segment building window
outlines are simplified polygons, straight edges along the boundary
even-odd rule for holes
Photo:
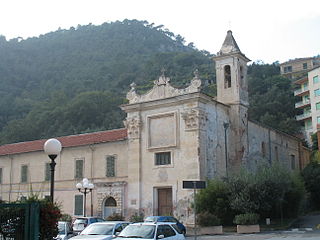
[[[284,68],[284,73],[292,72],[292,66],[287,66],[285,67]]]
[[[277,146],[274,147],[275,153],[275,159],[278,163],[279,160],[278,146],[277,148]]]
[[[155,153],[155,165],[170,165],[171,163],[171,152],[162,152],[158,153]]]
[[[303,69],[306,70],[307,68],[307,63],[303,63]]]
[[[115,177],[115,156],[113,155],[109,156],[107,156],[106,159],[106,177]]]
[[[231,86],[231,70],[230,65],[226,65],[225,67],[224,65],[224,88],[230,88]]]
[[[261,145],[261,149],[262,157],[266,157],[266,149],[265,142],[262,142]]]
[[[320,89],[316,89],[315,91],[314,89],[314,95],[317,96],[315,97],[320,96]]]
[[[0,169],[0,184],[4,183],[3,182],[2,178],[3,174],[3,171],[1,167]]]
[[[313,83],[319,83],[319,76],[317,75],[318,76],[314,76],[313,79]]]
[[[45,181],[49,181],[51,176],[50,171],[51,173],[50,168],[50,163],[45,163]]]
[[[83,162],[85,162],[81,159],[77,159],[75,162],[75,178],[78,179],[83,178],[83,164],[84,166]]]
[[[74,215],[82,215],[83,213],[83,195],[75,195],[75,200],[74,211]]]
[[[26,183],[28,180],[28,166],[26,165],[22,165],[21,168],[21,177],[20,182],[22,183]]]
[[[291,169],[294,170],[295,170],[295,155],[290,155],[291,163]]]
[[[309,120],[305,121],[305,129],[308,130],[312,128],[312,120],[308,119]]]

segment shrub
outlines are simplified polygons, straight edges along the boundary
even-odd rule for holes
[[[68,214],[62,214],[60,219],[61,221],[72,222],[72,216]]]
[[[226,182],[216,179],[211,180],[207,181],[207,186],[205,189],[201,189],[199,193],[196,196],[196,208],[197,212],[207,212],[212,214],[216,216],[221,220],[223,224],[231,224],[234,216],[234,214],[230,206],[229,201],[230,189]]]
[[[122,221],[124,220],[124,216],[122,216],[122,215],[118,213],[115,213],[111,215],[106,218],[106,220],[111,221]]]
[[[259,214],[251,213],[245,213],[247,214],[242,214],[236,215],[234,219],[234,223],[238,225],[253,225],[258,223],[259,219]]]
[[[202,212],[197,215],[197,223],[201,226],[217,226],[221,224],[221,220],[215,215],[208,212]]]
[[[312,161],[304,168],[302,172],[302,176],[304,180],[306,189],[310,193],[311,201],[312,204],[315,209],[320,209],[320,200],[319,202],[320,196],[320,183],[319,185],[320,179],[320,166],[319,162],[315,161]]]
[[[144,214],[142,213],[136,213],[132,215],[131,214],[130,221],[131,222],[143,222],[144,220]]]

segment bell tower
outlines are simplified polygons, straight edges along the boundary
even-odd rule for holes
[[[247,70],[247,64],[250,60],[241,52],[232,34],[232,31],[228,30],[226,38],[220,50],[214,58],[216,65],[216,71],[217,93],[217,100],[225,104],[240,104],[245,106],[249,106],[248,97],[248,93]]]
[[[228,132],[228,144],[229,148],[226,166],[227,166],[227,172],[240,170],[241,165],[246,164],[248,149],[248,117],[247,115],[249,103],[248,98],[247,64],[250,60],[241,52],[232,34],[232,31],[229,30],[221,48],[217,55],[213,58],[216,64],[217,101],[230,106],[229,117],[229,122],[225,125],[229,127]]]

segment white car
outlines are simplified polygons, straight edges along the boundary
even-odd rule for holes
[[[101,222],[93,223],[88,226],[78,235],[70,239],[75,240],[81,239],[84,240],[110,240],[117,236],[126,226],[130,224],[129,222],[119,221],[104,221],[106,222]]]
[[[73,232],[72,227],[70,222],[60,221],[58,223],[58,230],[59,232],[57,237],[53,239],[58,240],[65,240],[69,239],[75,235]]]
[[[125,239],[136,240],[139,238],[139,240],[147,240],[151,239],[155,240],[159,239],[170,240],[186,240],[185,236],[175,223],[163,222],[144,222],[142,223],[136,223],[128,225],[115,239],[116,240],[121,240]]]

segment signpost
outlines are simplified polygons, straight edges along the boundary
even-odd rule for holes
[[[196,189],[202,189],[206,188],[206,182],[204,181],[183,181],[183,189],[193,189],[194,191],[194,225],[195,223],[194,230],[194,239],[197,240],[197,233],[196,229],[197,229],[196,206]]]

